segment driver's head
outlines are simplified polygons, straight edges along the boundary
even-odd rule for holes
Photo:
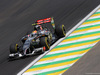
[[[37,35],[37,31],[35,29],[30,35],[30,37],[32,37],[36,35]]]
[[[38,32],[35,30],[31,33],[36,34]]]
[[[37,25],[33,28],[36,30],[42,30],[42,26],[41,25]]]

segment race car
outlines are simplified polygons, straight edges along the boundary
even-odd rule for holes
[[[66,31],[66,29],[64,25],[60,25],[56,26],[54,23],[54,19],[51,17],[49,18],[44,18],[46,19],[37,20],[33,25],[32,23],[33,29],[34,30],[30,32],[32,33],[29,33],[23,37],[22,36],[21,42],[23,43],[19,46],[18,44],[11,44],[10,47],[10,52],[9,57],[10,59],[14,59],[28,56],[36,54],[41,54],[50,49],[50,46],[56,42],[59,38],[65,37]],[[49,31],[47,27],[43,27],[42,24],[49,24],[47,23],[51,23],[51,24],[53,27],[54,31],[53,34],[50,30]]]

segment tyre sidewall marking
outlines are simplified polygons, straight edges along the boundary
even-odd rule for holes
[[[64,25],[62,25],[62,29],[64,36],[66,35],[63,28],[64,28]]]
[[[18,44],[16,44],[15,49],[16,52],[17,50],[17,48]]]
[[[45,37],[45,41],[48,48],[50,48],[48,45],[47,41],[47,37]]]

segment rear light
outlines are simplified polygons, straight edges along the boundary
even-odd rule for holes
[[[44,45],[43,49],[45,52],[46,49]]]

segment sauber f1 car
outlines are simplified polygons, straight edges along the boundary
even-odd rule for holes
[[[33,31],[29,34],[28,34],[23,37],[22,36],[21,42],[23,43],[19,46],[18,44],[11,44],[10,47],[10,52],[9,57],[10,59],[14,59],[23,57],[32,55],[37,54],[41,54],[48,50],[49,50],[50,46],[54,43],[60,38],[65,37],[66,31],[66,29],[64,25],[60,25],[56,26],[54,23],[54,19],[51,17],[49,18],[38,20],[34,23],[32,24],[33,28]],[[47,27],[43,27],[42,24],[49,24],[47,23],[51,23],[52,26],[54,30],[53,34]]]

